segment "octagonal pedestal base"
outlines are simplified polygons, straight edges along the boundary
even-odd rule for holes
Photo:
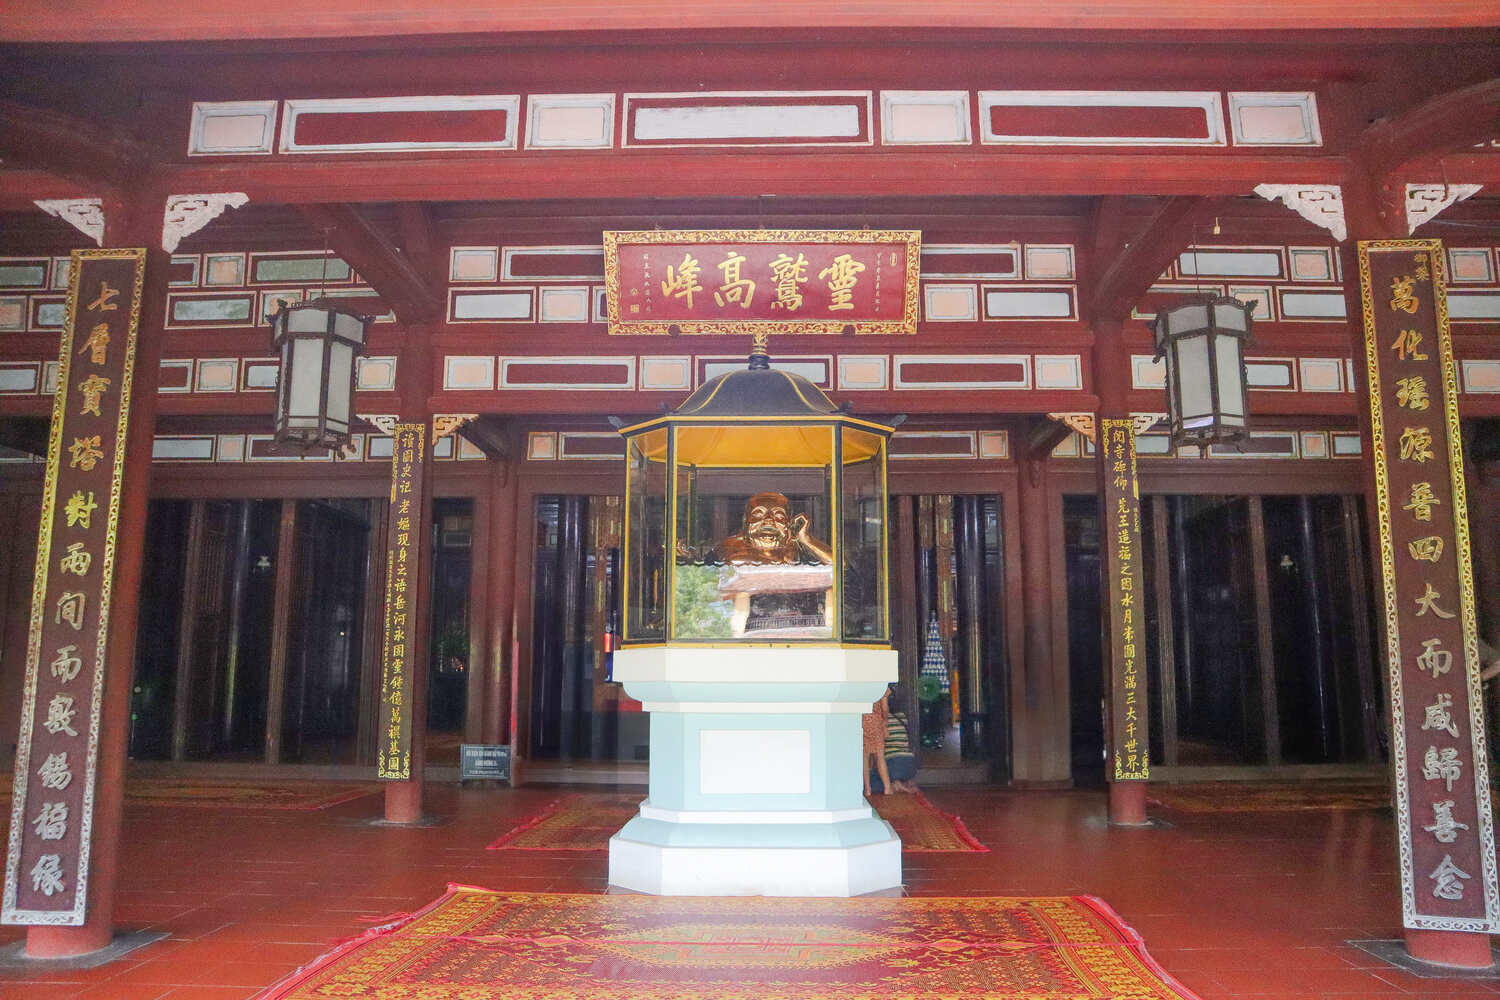
[[[885,835],[882,839],[853,846],[816,847],[798,846],[725,846],[657,844],[629,838],[630,825],[611,838],[609,850],[610,885],[632,891],[660,895],[853,896],[901,887],[901,843],[889,826],[877,819]]]
[[[894,830],[874,812],[862,795],[864,759],[861,717],[896,675],[896,654],[890,650],[824,648],[648,648],[617,652],[614,674],[651,714],[650,797],[610,842],[609,884],[620,889],[662,895],[848,896],[900,889],[902,848]]]

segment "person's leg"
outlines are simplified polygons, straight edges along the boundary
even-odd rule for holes
[[[908,793],[916,791],[915,785],[910,782],[916,772],[916,764],[914,755],[900,754],[887,758],[887,768],[893,779],[892,786],[895,791]]]
[[[882,794],[889,794],[893,789],[893,785],[885,757],[883,753],[879,753],[875,755],[877,772],[883,788]]]
[[[862,768],[864,787],[864,795],[868,796],[872,794],[871,782],[870,778],[871,764],[870,759],[872,755],[866,751],[864,765]]]

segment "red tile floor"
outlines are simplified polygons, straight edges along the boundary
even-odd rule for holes
[[[1086,893],[1102,897],[1144,936],[1150,953],[1204,1000],[1495,996],[1500,981],[1423,980],[1386,966],[1343,943],[1346,939],[1400,936],[1393,826],[1388,812],[1192,814],[1155,810],[1172,828],[1121,832],[1103,826],[1103,792],[1023,792],[938,788],[928,794],[941,809],[959,813],[991,853],[907,855],[906,884],[911,895],[974,894],[1044,895]],[[428,808],[444,825],[417,829],[375,828],[361,822],[380,814],[380,796],[354,800],[319,813],[127,807],[118,921],[122,927],[166,929],[171,936],[97,971],[45,973],[0,971],[0,996],[10,1000],[57,1000],[80,997],[120,1000],[238,1000],[249,997],[385,914],[414,909],[438,896],[448,882],[538,891],[602,892],[606,884],[605,854],[485,851],[485,845],[556,795],[555,789],[467,790],[438,785],[428,789]],[[4,928],[0,940],[14,940],[18,929]]]

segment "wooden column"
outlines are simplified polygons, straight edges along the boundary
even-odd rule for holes
[[[387,570],[382,705],[376,747],[389,750],[392,709],[404,708],[407,722],[403,749],[408,755],[399,768],[407,776],[385,783],[385,819],[387,823],[412,824],[422,820],[429,664],[431,564],[434,537],[431,462],[433,444],[431,407],[427,403],[432,389],[431,329],[420,325],[408,329],[398,368],[398,387],[404,419],[421,430],[419,445],[412,450],[409,464],[400,446],[393,450],[393,486],[390,528],[385,538]],[[414,600],[408,597],[405,608],[394,608],[393,569],[403,557],[409,567],[407,578]],[[404,706],[391,704],[389,677],[405,672]],[[403,467],[415,472],[408,494],[402,494],[397,478]],[[396,656],[395,629],[403,629],[405,641]],[[396,615],[404,615],[398,626]]]
[[[482,742],[484,724],[486,671],[483,666],[488,662],[489,626],[487,600],[489,589],[490,536],[492,529],[493,497],[488,479],[483,489],[473,498],[468,597],[468,635],[469,655],[466,661],[466,706],[463,734],[464,741],[470,743]]]
[[[1371,553],[1383,610],[1402,908],[1407,952],[1416,959],[1453,966],[1481,968],[1491,965],[1490,935],[1500,930],[1500,907],[1476,642],[1476,619],[1454,362],[1447,324],[1444,247],[1437,241],[1407,240],[1396,181],[1358,177],[1343,191],[1350,239],[1343,246],[1345,285],[1356,358],[1358,400],[1370,475]]]
[[[514,546],[517,535],[515,457],[507,457],[492,462],[493,467],[490,485],[492,498],[488,564],[489,594],[486,607],[489,635],[488,656],[484,664],[484,704],[483,739],[484,743],[497,744],[508,740],[507,695],[507,675],[514,666],[511,656],[514,620]]]
[[[1262,726],[1265,744],[1265,762],[1269,765],[1278,765],[1282,762],[1277,679],[1265,537],[1263,502],[1259,495],[1248,497],[1248,518],[1253,586],[1256,618],[1256,635]]]
[[[196,500],[191,502],[183,579],[184,591],[176,646],[173,718],[171,741],[171,759],[178,762],[185,760],[194,670],[195,637],[202,597],[199,578],[201,574],[205,533],[206,501]]]
[[[135,645],[147,519],[151,461],[169,260],[160,247],[163,213],[161,200],[143,197],[129,203],[110,202],[105,205],[107,225],[104,242],[113,247],[146,247],[146,257],[126,433],[116,446],[123,449],[118,517],[114,534],[114,573],[109,625],[100,668],[102,681],[92,819],[89,837],[87,902],[81,923],[70,926],[28,926],[24,953],[31,958],[67,958],[108,947],[112,938]],[[19,782],[14,794],[23,794]]]
[[[1101,592],[1103,683],[1107,706],[1105,730],[1110,823],[1137,827],[1146,824],[1146,785],[1149,778],[1150,717],[1146,669],[1148,596],[1143,585],[1143,550],[1133,422],[1128,409],[1130,370],[1119,319],[1099,318],[1094,321],[1094,386],[1101,402],[1096,420],[1095,447],[1099,504]]]
[[[1022,625],[1023,660],[1022,699],[1013,712],[1014,780],[1017,784],[1066,783],[1070,777],[1068,713],[1065,697],[1060,705],[1053,693],[1059,691],[1058,675],[1065,679],[1060,691],[1066,692],[1067,663],[1055,663],[1052,636],[1054,611],[1050,522],[1061,514],[1051,502],[1045,454],[1022,456],[1018,496],[1024,615]]]
[[[297,500],[285,497],[281,502],[274,573],[272,635],[268,669],[267,700],[265,716],[264,759],[267,764],[280,764],[287,666],[293,621],[292,592],[296,561],[297,513]]]
[[[1153,594],[1156,605],[1158,628],[1157,654],[1160,666],[1158,699],[1161,707],[1160,722],[1162,728],[1163,764],[1175,767],[1179,762],[1177,690],[1176,679],[1175,630],[1172,601],[1172,579],[1170,558],[1168,508],[1167,497],[1156,495],[1149,500],[1153,527]]]

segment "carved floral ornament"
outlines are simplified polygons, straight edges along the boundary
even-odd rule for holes
[[[229,208],[238,208],[248,203],[248,196],[240,191],[204,194],[176,194],[167,196],[163,226],[162,247],[168,253],[175,252],[181,241],[199,231]]]
[[[94,241],[96,245],[102,247],[105,233],[105,217],[102,205],[102,199],[96,198],[77,199],[37,200],[33,203],[43,211],[68,223]]]

